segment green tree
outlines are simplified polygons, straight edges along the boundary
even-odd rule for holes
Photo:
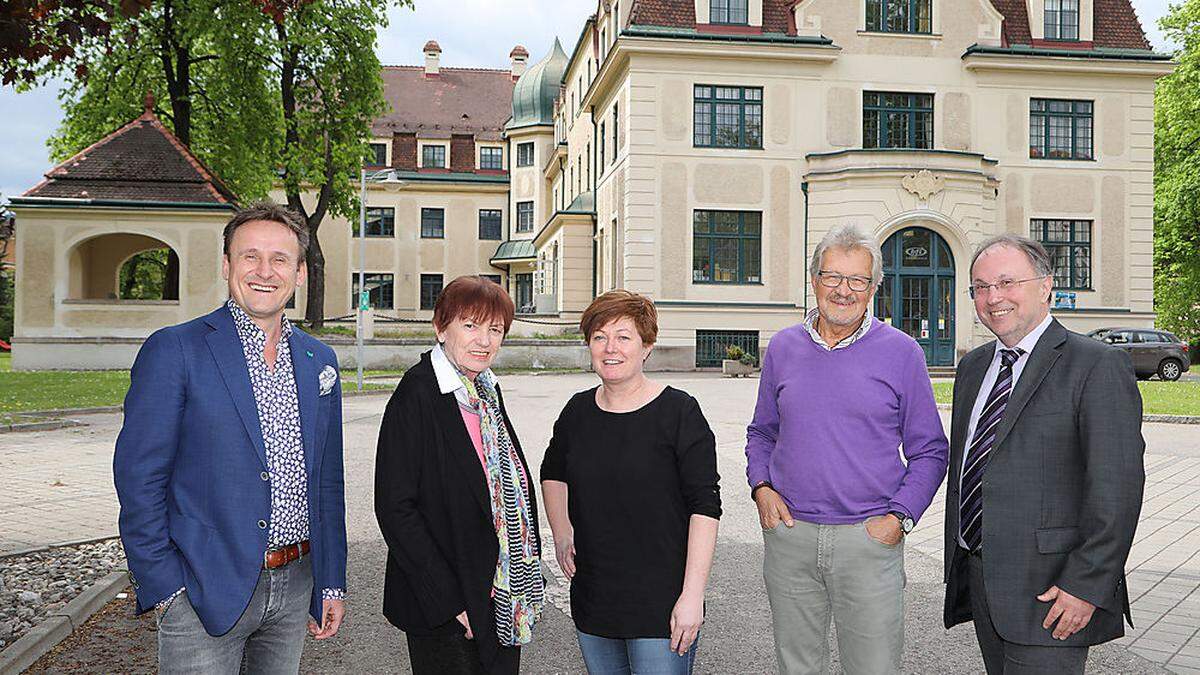
[[[358,203],[357,181],[372,120],[385,109],[380,73],[381,66],[375,53],[375,29],[386,25],[387,0],[314,0],[288,8],[281,8],[272,13],[275,52],[273,59],[279,78],[279,95],[285,130],[280,159],[282,181],[288,205],[303,216],[311,237],[307,257],[308,282],[305,321],[316,329],[324,325],[324,257],[317,232],[327,214],[355,217]]]
[[[263,36],[261,22],[246,19],[263,16],[247,1],[226,3],[219,0],[159,0],[137,15],[113,17],[110,33],[80,45],[72,59],[44,64],[45,74],[85,73],[75,79],[78,86],[64,88],[60,97],[66,118],[50,142],[53,158],[60,162],[139,115],[147,92],[156,94],[155,112],[169,129],[244,200],[265,197],[273,182],[273,158],[282,126],[271,76],[263,68],[253,67]]]
[[[1155,307],[1160,325],[1191,341],[1200,338],[1200,0],[1186,0],[1172,8],[1160,24],[1168,39],[1181,46],[1176,55],[1178,66],[1172,74],[1159,80],[1155,96],[1155,185],[1154,218]]]

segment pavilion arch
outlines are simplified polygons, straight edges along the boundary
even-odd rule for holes
[[[113,232],[85,236],[69,247],[67,254],[67,281],[66,298],[72,300],[95,300],[124,301],[120,284],[120,274],[122,267],[136,255],[155,250],[166,249],[167,255],[161,297],[148,299],[171,301],[178,301],[180,290],[180,264],[177,248],[155,236],[136,232]]]

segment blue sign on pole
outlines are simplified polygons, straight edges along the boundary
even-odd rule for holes
[[[359,298],[359,310],[366,311],[370,309],[369,304],[369,291],[364,290],[360,291]]]

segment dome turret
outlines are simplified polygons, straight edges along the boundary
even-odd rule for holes
[[[558,95],[568,58],[557,38],[550,52],[540,61],[528,68],[515,84],[513,94],[513,114],[507,128],[513,128],[539,124],[552,125],[554,121],[554,102]]]

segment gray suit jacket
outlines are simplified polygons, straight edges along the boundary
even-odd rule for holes
[[[1142,403],[1131,361],[1124,352],[1068,330],[1054,320],[1035,346],[1007,405],[983,479],[983,524],[982,545],[985,588],[994,626],[1004,641],[1030,645],[1081,646],[1101,643],[1123,635],[1122,614],[1130,618],[1124,569],[1140,513],[1144,482],[1144,441],[1141,434]],[[970,414],[994,351],[993,341],[968,353],[959,363],[954,393],[945,528],[945,627],[972,619],[964,551],[957,545],[960,477]],[[1098,606],[1088,626],[1061,642],[1041,625],[1051,604],[1037,601],[1036,596],[1053,585]]]

